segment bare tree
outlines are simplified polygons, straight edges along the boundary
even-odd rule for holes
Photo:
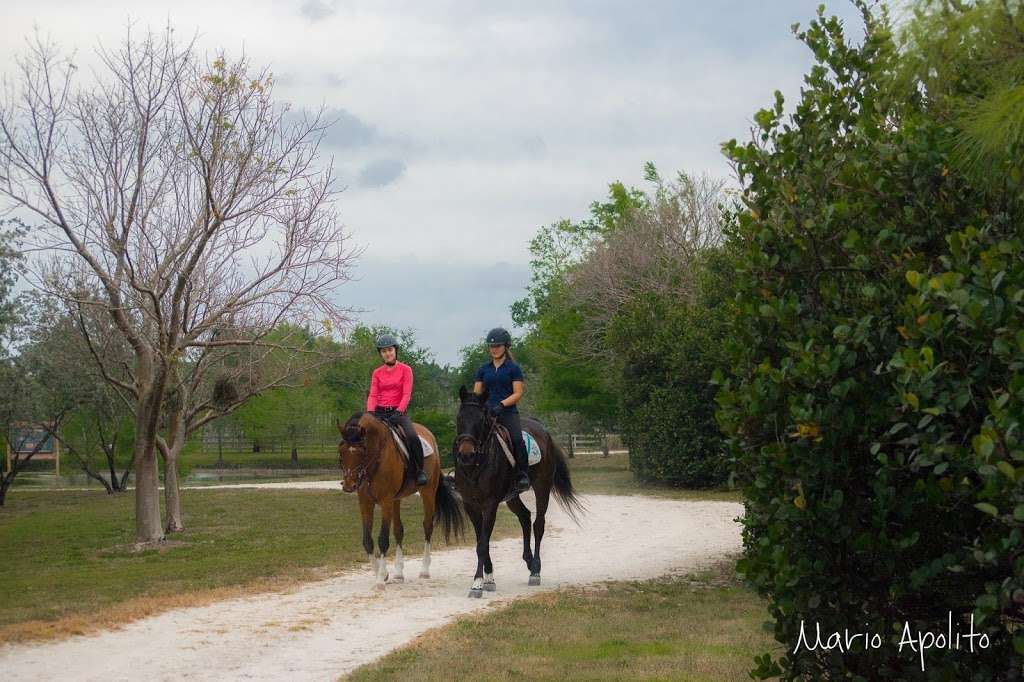
[[[665,182],[649,164],[646,175],[657,187],[646,204],[630,210],[616,229],[593,243],[582,262],[570,270],[568,290],[572,304],[586,310],[578,344],[573,350],[584,358],[614,361],[608,355],[611,351],[604,339],[609,324],[622,306],[640,294],[650,293],[684,301],[693,293],[696,258],[703,252],[723,243],[720,211],[724,199],[723,182],[706,176],[691,176],[680,172],[674,181]]]
[[[118,49],[98,49],[100,67],[90,83],[75,85],[75,66],[38,37],[18,63],[18,75],[6,88],[0,107],[0,194],[35,217],[33,282],[73,305],[102,308],[132,349],[133,358],[124,380],[96,353],[103,376],[132,407],[135,423],[136,541],[161,541],[156,450],[168,392],[183,382],[182,365],[211,363],[219,349],[267,346],[267,335],[284,322],[326,330],[345,321],[345,313],[330,298],[337,285],[346,280],[353,253],[347,250],[333,207],[332,173],[319,164],[318,151],[324,127],[320,117],[292,117],[272,100],[273,79],[267,71],[251,72],[245,58],[230,63],[224,55],[201,60],[193,43],[179,44],[170,29],[134,40],[130,32]],[[102,299],[80,296],[82,290],[102,291]],[[246,334],[219,335],[223,329],[244,329]]]

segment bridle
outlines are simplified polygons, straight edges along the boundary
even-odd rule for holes
[[[486,435],[482,440],[478,440],[472,433],[462,433],[457,435],[453,447],[453,457],[457,463],[461,463],[465,466],[480,466],[482,458],[479,456],[488,443],[495,434],[496,427],[498,422],[496,418],[489,418],[481,403],[474,402],[472,403],[462,403],[462,407],[470,406],[478,409],[483,412],[484,419],[490,419],[490,427]],[[473,446],[473,461],[468,463],[458,456],[458,448],[464,442],[470,442]]]
[[[344,438],[343,441],[347,447],[352,448],[357,445],[362,448],[364,456],[360,458],[360,464],[352,469],[356,485],[356,491],[370,483],[380,463],[381,454],[379,451],[376,457],[370,458],[368,449],[365,443],[362,439],[352,442]],[[343,473],[347,474],[351,470],[343,466]]]

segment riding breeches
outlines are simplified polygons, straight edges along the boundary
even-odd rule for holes
[[[424,459],[422,444],[413,424],[408,415],[395,410],[378,410],[374,411],[375,416],[397,427],[402,431],[410,457],[410,464],[414,473],[423,469]]]

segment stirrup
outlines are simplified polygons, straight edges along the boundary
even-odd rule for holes
[[[530,489],[531,485],[529,480],[529,476],[525,472],[517,474],[515,485],[518,493],[524,492]]]
[[[417,486],[423,486],[428,483],[428,479],[425,470],[420,469],[415,478],[415,482]]]

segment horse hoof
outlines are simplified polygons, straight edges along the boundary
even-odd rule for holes
[[[483,590],[479,588],[471,588],[468,595],[471,598],[482,598],[483,594]]]
[[[375,590],[380,591],[384,591],[386,587],[385,583],[375,583],[374,588]]]
[[[529,586],[539,586],[541,583],[541,579],[540,575],[531,575],[528,582]]]
[[[429,579],[430,577],[430,573],[426,571],[424,571],[419,574],[419,578],[424,579]]]
[[[496,584],[493,582],[485,582],[483,586],[483,590],[491,592],[496,592]]]
[[[404,583],[404,576],[395,576],[391,578],[390,577],[390,582],[397,583]]]

